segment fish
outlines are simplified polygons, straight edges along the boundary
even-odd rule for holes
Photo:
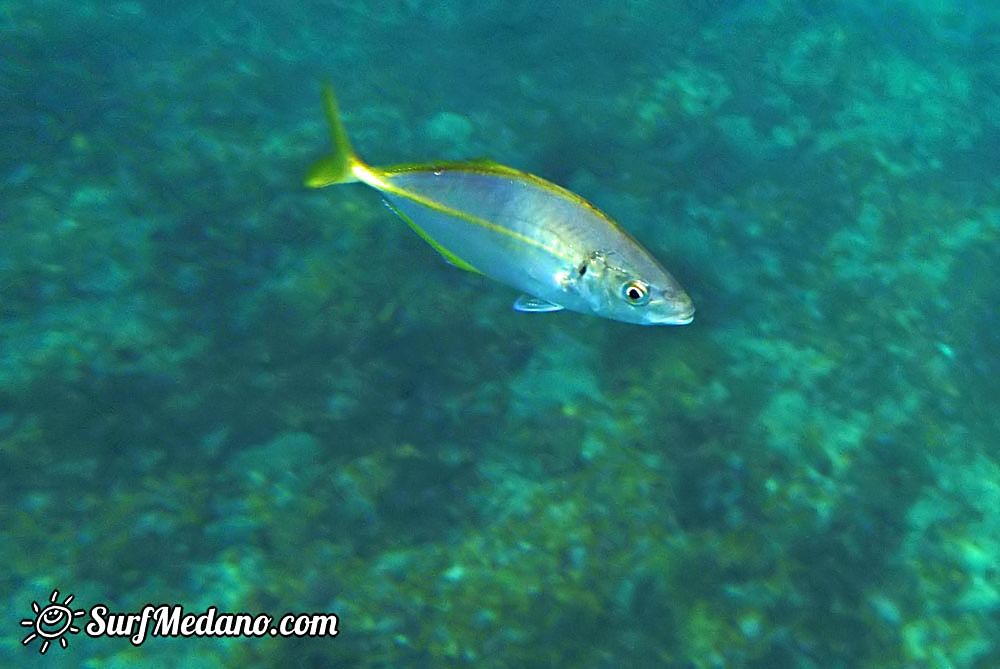
[[[364,163],[352,149],[332,86],[323,86],[322,99],[333,150],[310,166],[303,181],[309,188],[360,182],[378,191],[388,207],[449,263],[459,269],[482,275],[522,292],[512,306],[519,312],[544,313],[566,310],[639,325],[684,325],[692,322],[695,310],[692,300],[678,282],[647,250],[608,216],[577,194],[535,175],[488,160],[404,164],[378,168]]]

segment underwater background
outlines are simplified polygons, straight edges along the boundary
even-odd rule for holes
[[[0,1],[0,547],[0,665],[26,667],[422,667],[935,668],[1000,666],[1000,170],[1000,7],[989,2],[856,0],[841,3],[648,1],[600,2],[126,2]],[[335,83],[354,146],[372,164],[487,157],[567,186],[613,216],[670,269],[699,307],[693,325],[648,329],[568,312],[529,316],[512,311],[513,290],[450,267],[361,185],[307,191],[302,174],[329,146],[318,92],[326,79]],[[122,613],[171,602],[191,611],[334,612],[341,618],[336,638],[149,639],[142,645],[79,634],[41,656],[18,622],[54,590]]]

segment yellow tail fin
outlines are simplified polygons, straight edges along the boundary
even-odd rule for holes
[[[341,120],[336,99],[331,85],[327,84],[323,89],[323,102],[333,146],[333,152],[313,163],[305,176],[305,185],[312,188],[319,188],[329,185],[359,181],[353,172],[353,167],[362,163],[354,153]]]

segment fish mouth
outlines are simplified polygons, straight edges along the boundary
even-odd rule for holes
[[[672,316],[664,322],[665,324],[684,325],[691,323],[693,320],[695,311],[693,307],[683,312],[679,313]]]
[[[691,323],[694,318],[694,309],[690,309],[683,312],[678,312],[652,318],[648,322],[654,325],[685,325]]]
[[[692,302],[688,299],[687,303],[678,304],[676,309],[669,313],[653,319],[653,324],[668,325],[686,325],[693,321],[695,312],[695,308]]]
[[[693,322],[695,310],[692,308],[687,311],[674,317],[673,323],[679,325],[685,325]]]

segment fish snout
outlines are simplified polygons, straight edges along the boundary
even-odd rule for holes
[[[695,308],[692,300],[683,290],[676,289],[664,291],[663,296],[666,303],[670,306],[670,310],[662,322],[666,324],[670,324],[683,325],[692,322],[695,312]]]

